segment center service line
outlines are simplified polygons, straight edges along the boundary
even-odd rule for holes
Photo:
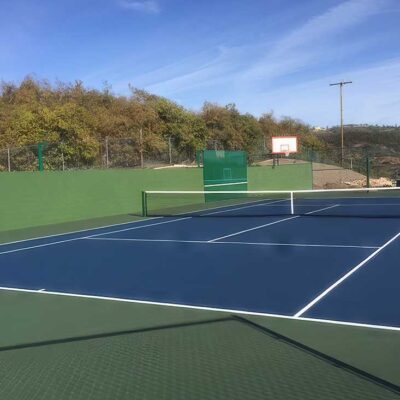
[[[238,207],[225,210],[202,214],[200,215],[205,216],[210,216],[216,214],[225,213],[238,210],[256,207],[269,206],[269,205],[281,202],[286,202],[289,200],[287,199],[283,199],[274,201],[270,201],[266,202],[264,201],[271,200],[273,199],[263,199],[263,200],[256,201],[259,202],[263,201],[263,203],[259,204],[254,204]],[[255,202],[250,202],[253,203]],[[286,205],[281,205],[284,206]]]
[[[276,221],[258,226],[245,230],[231,234],[213,239],[207,242],[211,243],[224,239],[235,236],[255,230],[256,230],[269,226],[301,217],[301,215],[297,215],[290,217],[286,218]],[[307,213],[307,215],[315,213],[326,210],[332,208],[339,206],[337,205],[332,205],[334,206],[325,207],[322,209],[317,210]]]

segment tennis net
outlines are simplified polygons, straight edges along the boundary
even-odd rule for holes
[[[209,216],[222,217],[242,216],[247,217],[256,216],[293,215],[316,216],[337,216],[383,218],[395,218],[400,217],[400,188],[385,188],[349,189],[315,190],[277,191],[172,191],[145,191],[142,196],[143,206],[143,215],[151,217],[160,216],[182,216],[205,217]],[[212,201],[209,200],[212,194]]]

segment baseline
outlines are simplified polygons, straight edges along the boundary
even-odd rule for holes
[[[87,295],[76,293],[72,293],[49,291],[26,289],[21,288],[5,287],[0,286],[0,290],[6,291],[26,293],[30,293],[45,296],[60,296],[78,298],[101,300],[108,301],[130,303],[148,305],[189,309],[220,312],[224,312],[241,315],[268,317],[280,319],[296,320],[329,324],[344,326],[350,326],[400,332],[400,327],[349,322],[335,320],[301,317],[295,317],[290,315],[256,312],[233,309],[218,308],[202,306],[197,306],[191,305],[160,302],[112,297],[91,295]]]

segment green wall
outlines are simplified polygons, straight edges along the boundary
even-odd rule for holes
[[[106,216],[137,213],[141,210],[141,190],[162,190],[201,190],[202,179],[201,170],[196,168],[183,168],[181,169],[145,170],[99,170],[38,173],[34,172],[6,173],[0,174],[1,199],[0,204],[0,230],[18,229],[32,226],[53,224],[82,219],[91,219]]]
[[[141,210],[141,190],[202,190],[202,170],[198,168],[172,168],[158,170],[152,169],[96,170],[57,172],[17,172],[0,174],[0,231],[16,230],[30,227],[64,223],[73,221],[88,220],[109,216],[133,214],[139,214]],[[312,187],[312,175],[311,164],[297,164],[295,165],[283,165],[275,168],[269,167],[249,167],[248,175],[249,183],[248,190],[263,190],[308,189]]]
[[[249,190],[296,190],[313,189],[313,180],[312,163],[300,163],[298,164],[287,164],[274,167],[270,166],[259,166],[249,167],[248,172]]]

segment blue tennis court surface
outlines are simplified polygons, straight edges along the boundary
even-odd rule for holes
[[[242,210],[249,210],[240,217],[236,216],[238,206],[220,208],[216,215],[161,217],[87,231],[0,245],[0,285],[4,288],[40,291],[138,301],[276,315],[294,318],[309,319],[400,329],[400,271],[399,267],[400,245],[400,218],[394,216],[400,209],[399,199],[375,199],[370,204],[364,199],[355,199],[340,205],[341,211],[361,209],[363,213],[370,211],[372,218],[339,215],[325,215],[327,210],[337,209],[339,205],[319,199],[307,215],[290,215],[280,207],[267,201],[253,205],[241,206]],[[270,212],[272,207],[277,210],[276,215]],[[390,217],[383,214],[390,209]],[[264,214],[262,207],[269,207]]]

